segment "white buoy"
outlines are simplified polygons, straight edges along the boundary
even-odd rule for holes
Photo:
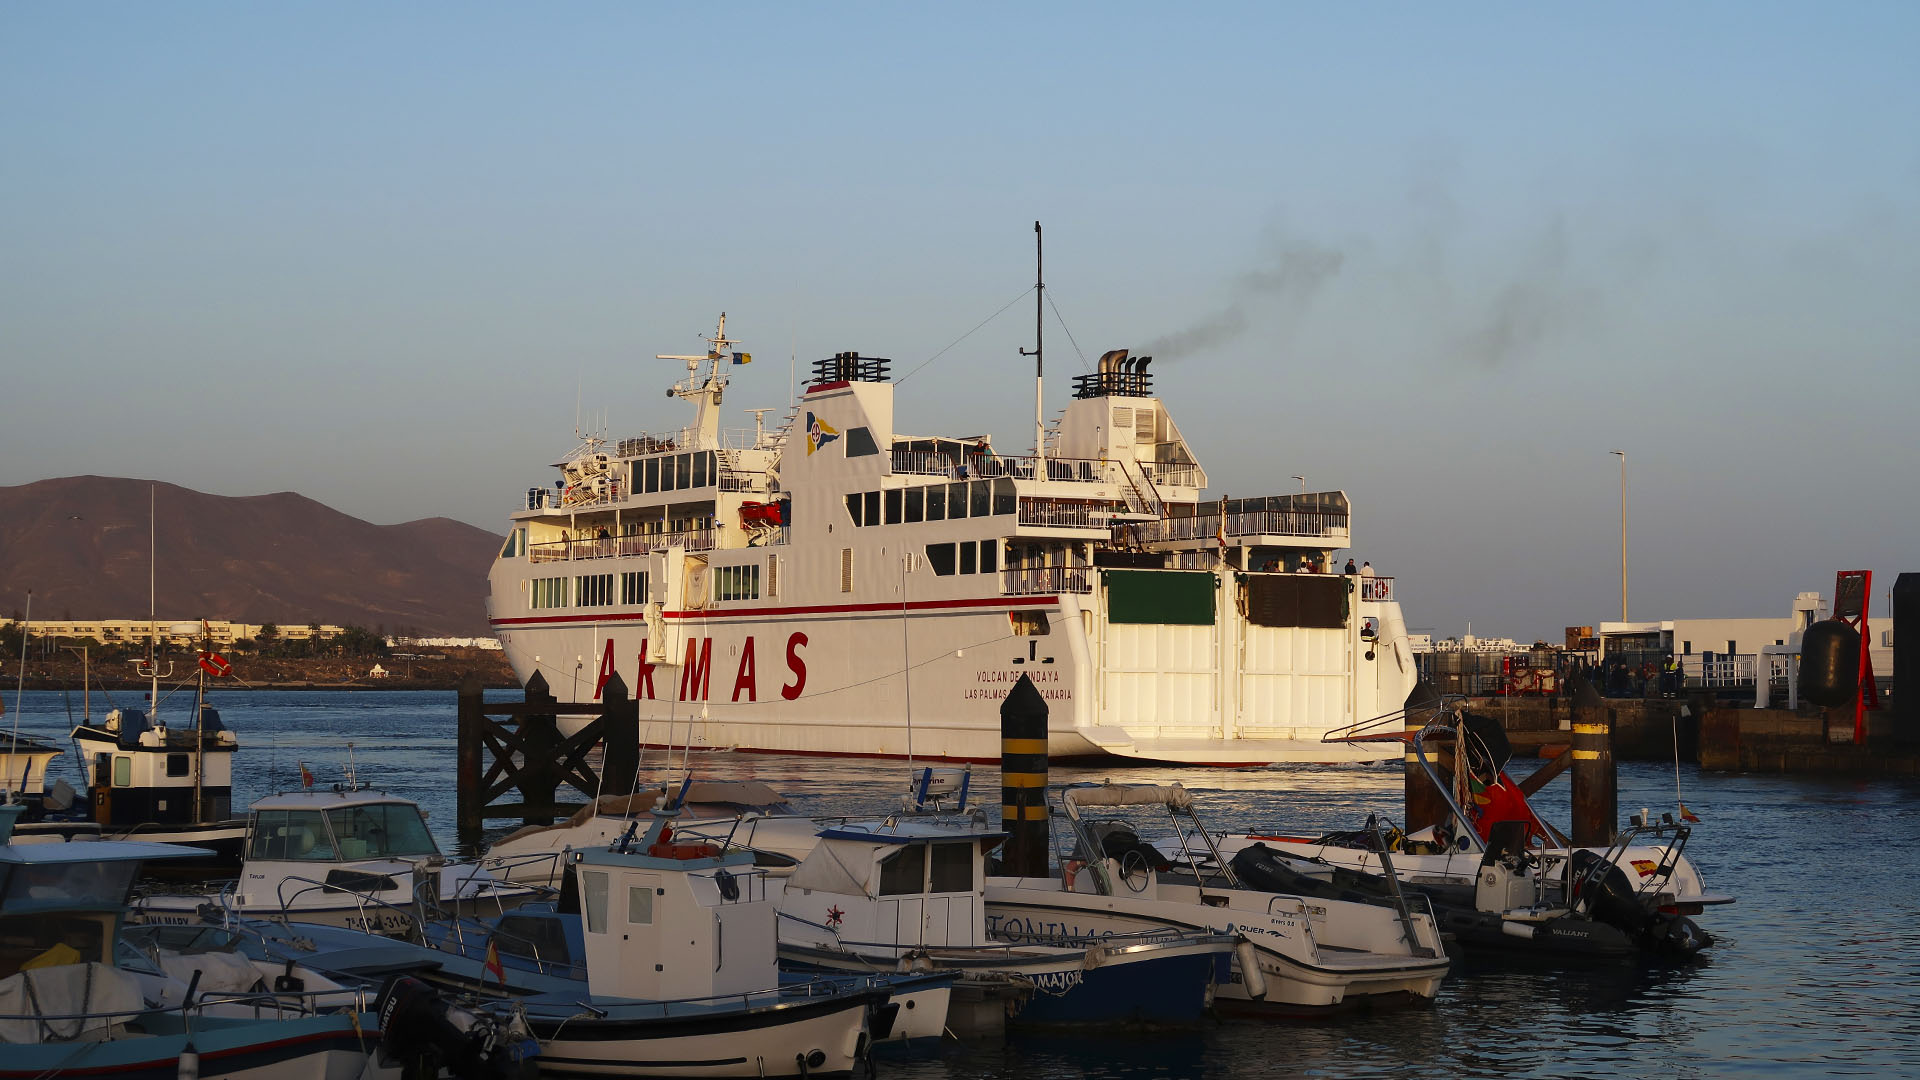
[[[1502,932],[1510,936],[1530,940],[1535,936],[1535,927],[1529,924],[1521,923],[1508,920],[1503,920],[1501,927]]]
[[[189,1039],[183,1048],[178,1060],[177,1073],[177,1080],[199,1080],[200,1072],[200,1063],[197,1051]]]
[[[1243,936],[1235,947],[1235,958],[1241,970],[1243,985],[1251,998],[1264,999],[1268,990],[1265,979],[1259,967],[1257,950]]]

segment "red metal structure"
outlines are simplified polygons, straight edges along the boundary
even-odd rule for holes
[[[1868,620],[1872,573],[1869,569],[1838,572],[1835,589],[1834,616],[1856,630],[1860,641],[1858,678],[1859,686],[1855,706],[1854,744],[1859,745],[1864,742],[1864,712],[1868,709],[1879,709],[1880,703],[1871,660]]]

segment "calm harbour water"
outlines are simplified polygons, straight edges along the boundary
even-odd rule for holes
[[[985,1077],[1503,1077],[1920,1076],[1920,901],[1905,879],[1920,852],[1919,783],[1701,774],[1688,765],[1679,776],[1688,806],[1704,817],[1687,850],[1714,890],[1736,894],[1738,904],[1710,910],[1697,920],[1719,939],[1708,960],[1685,968],[1458,968],[1432,1007],[1290,1023],[1219,1022],[1191,1031],[1011,1039],[1003,1045],[950,1045],[937,1055],[881,1061],[881,1075],[931,1080]],[[454,816],[454,696],[450,693],[229,692],[215,700],[244,747],[236,759],[235,805],[295,784],[302,760],[324,783],[339,779],[351,744],[361,779],[422,803],[441,842],[451,851]],[[1369,811],[1400,818],[1400,769],[1284,767],[1238,770],[1114,767],[1054,769],[1054,780],[1179,781],[1195,793],[1214,827],[1311,830],[1355,827]],[[706,776],[767,781],[805,811],[879,814],[895,803],[906,782],[903,764],[718,753],[702,761]],[[1672,809],[1675,779],[1673,766],[1630,763],[1620,769],[1621,808]],[[21,731],[65,741],[69,695],[34,692],[18,713]],[[1550,818],[1565,819],[1564,776],[1536,800]],[[998,770],[977,766],[974,790],[996,802]],[[187,719],[187,697],[162,701],[163,717]],[[77,779],[70,754],[55,761],[55,774]],[[664,776],[658,755],[645,763]]]

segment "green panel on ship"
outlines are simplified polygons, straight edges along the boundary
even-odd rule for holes
[[[1107,570],[1102,575],[1107,591],[1107,618],[1110,623],[1149,624],[1212,625],[1215,621],[1215,603],[1217,579],[1213,573],[1201,571],[1147,571]]]

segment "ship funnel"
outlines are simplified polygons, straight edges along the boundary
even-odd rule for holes
[[[1119,365],[1128,355],[1128,349],[1114,349],[1102,354],[1098,366],[1098,371],[1104,374],[1118,369]]]

